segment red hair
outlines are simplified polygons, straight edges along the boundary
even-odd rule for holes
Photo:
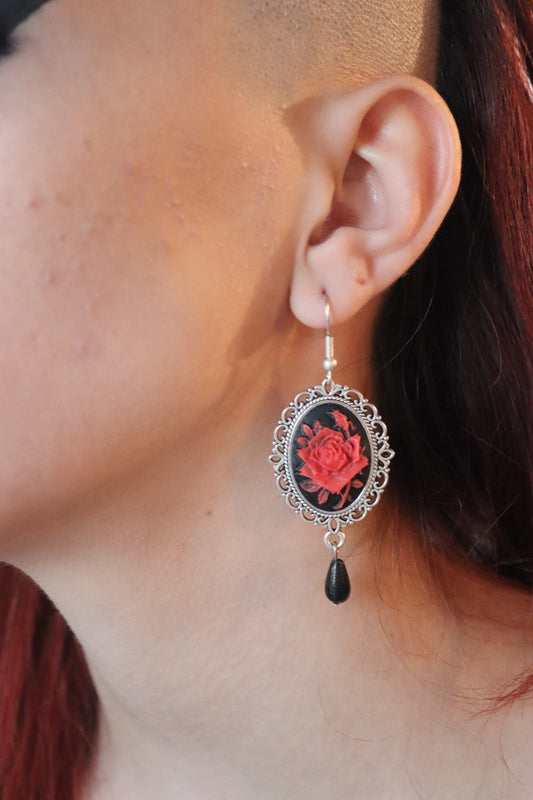
[[[60,614],[50,601],[32,581],[13,567],[3,564],[0,568],[0,631],[0,783],[2,800],[73,800],[79,796],[95,743],[97,730],[98,701],[81,648]]]
[[[442,24],[437,87],[457,120],[463,147],[463,172],[459,193],[441,229],[419,263],[388,292],[375,336],[375,367],[378,404],[387,420],[396,455],[392,485],[404,513],[416,518],[416,529],[433,545],[453,555],[460,552],[494,572],[530,588],[533,584],[533,91],[533,4],[528,0],[441,0]]]

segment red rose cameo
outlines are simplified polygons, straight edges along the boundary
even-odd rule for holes
[[[323,384],[300,393],[283,412],[274,434],[273,452],[270,457],[274,469],[277,485],[290,507],[306,520],[325,527],[329,531],[340,530],[339,526],[359,521],[376,505],[388,480],[389,464],[394,454],[389,445],[386,426],[375,407],[357,391],[326,380]]]
[[[356,425],[341,411],[335,409],[327,412],[332,417],[333,423],[331,427],[323,425],[319,419],[315,420],[312,429],[308,423],[302,423],[302,435],[298,437],[297,457],[304,463],[298,470],[298,476],[309,479],[301,482],[301,488],[308,494],[317,494],[317,502],[319,506],[325,506],[334,494],[336,500],[334,510],[342,509],[346,504],[352,489],[361,489],[364,484],[358,477],[368,465],[368,458],[364,455],[365,447],[361,445],[361,433],[354,433]]]
[[[369,446],[368,435],[358,418],[346,408],[341,409],[335,404],[326,402],[312,407],[302,418],[296,427],[292,441],[291,474],[296,485],[311,505],[326,512],[339,511],[351,505],[364,487],[369,471]]]

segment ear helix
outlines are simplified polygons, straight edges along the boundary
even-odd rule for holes
[[[299,393],[283,411],[274,432],[273,451],[269,458],[274,467],[276,484],[290,508],[304,520],[325,528],[324,542],[333,553],[325,584],[326,595],[335,605],[345,602],[350,594],[350,582],[345,563],[337,556],[347,537],[342,527],[362,520],[379,501],[388,480],[390,462],[394,455],[389,443],[386,426],[375,407],[355,389],[335,383],[332,374],[337,365],[334,354],[334,342],[330,327],[331,308],[328,297],[324,293],[325,313],[325,357],[323,363],[326,375],[322,383]]]

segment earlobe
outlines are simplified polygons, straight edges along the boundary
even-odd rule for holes
[[[330,200],[326,213],[313,218],[321,204],[308,197],[309,214],[302,229],[301,257],[296,264],[291,292],[291,306],[296,317],[310,327],[323,327],[323,292],[330,298],[334,323],[348,320],[373,297],[386,289],[417,260],[437,230],[455,195],[460,176],[460,145],[455,123],[444,102],[430,86],[415,78],[400,76],[383,80],[347,95],[326,99],[320,111],[320,135],[314,139],[315,149],[308,191],[323,195],[329,186]]]

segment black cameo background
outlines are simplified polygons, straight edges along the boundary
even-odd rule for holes
[[[293,481],[299,492],[309,506],[322,513],[337,513],[351,506],[358,498],[364,489],[371,471],[372,449],[367,431],[355,413],[347,406],[339,402],[325,401],[313,405],[301,417],[296,424],[291,439],[289,463]]]

